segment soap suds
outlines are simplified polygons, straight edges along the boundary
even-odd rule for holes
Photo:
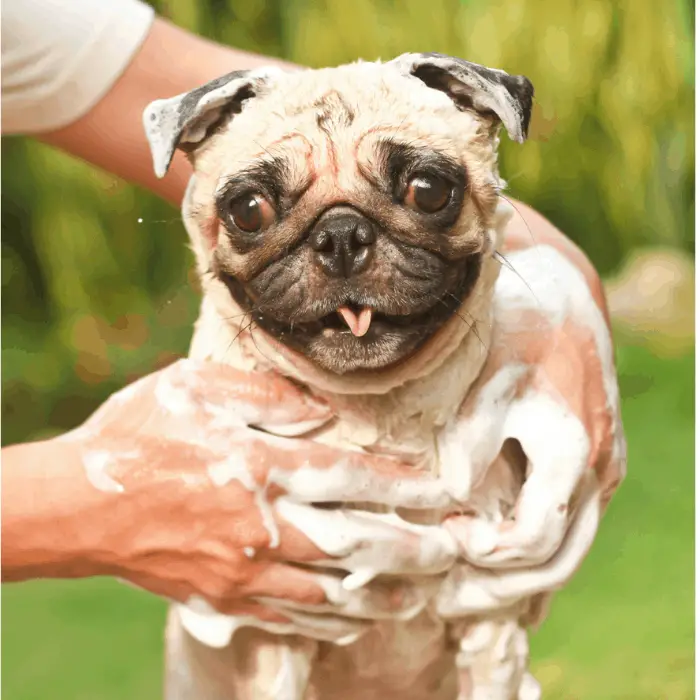
[[[278,612],[285,617],[289,618],[290,622],[278,622],[264,621],[254,616],[248,615],[233,616],[220,614],[201,597],[193,596],[183,605],[177,605],[177,610],[184,628],[198,641],[213,648],[225,648],[237,630],[243,627],[253,627],[278,635],[294,634],[337,644],[347,644],[358,639],[361,634],[368,629],[363,621],[335,617],[330,615],[325,616],[306,614],[302,612],[280,607]],[[268,607],[275,610],[275,605],[269,602]]]
[[[167,374],[165,374],[159,377],[155,387],[155,397],[158,403],[161,407],[174,415],[184,416],[196,413],[197,407],[186,389],[173,384]]]
[[[82,460],[86,475],[89,481],[96,489],[106,492],[122,493],[124,490],[124,486],[109,475],[108,470],[120,457],[138,458],[139,454],[136,452],[119,455],[107,450],[88,450],[83,453]]]
[[[360,511],[337,511],[323,510],[296,503],[288,498],[278,498],[275,504],[275,510],[281,517],[307,536],[318,548],[333,558],[321,563],[328,566],[350,571],[350,581],[343,586],[349,590],[361,587],[380,574],[416,573],[421,574],[439,573],[448,570],[457,558],[457,544],[451,535],[441,527],[416,525],[406,521],[393,514],[379,514]],[[411,545],[409,534],[416,534],[414,542],[420,547],[417,552]]]

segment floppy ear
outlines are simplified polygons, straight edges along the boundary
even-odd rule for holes
[[[269,67],[252,71],[234,71],[189,92],[167,99],[156,100],[147,106],[143,114],[143,124],[152,154],[155,173],[160,178],[166,174],[176,149],[186,144],[198,144],[204,141],[221,122],[225,118],[242,110],[244,103],[258,94],[274,76],[282,73],[281,69]]]
[[[415,76],[424,82],[428,87],[439,90],[449,95],[459,109],[471,109],[479,113],[492,113],[503,123],[510,138],[518,142],[523,142],[527,136],[531,113],[534,90],[532,83],[525,77],[520,75],[513,76],[501,70],[489,68],[458,58],[436,53],[402,54],[388,64],[394,64],[403,74]]]

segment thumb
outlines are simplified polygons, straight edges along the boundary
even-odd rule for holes
[[[172,371],[161,377],[161,381],[166,380],[176,391],[185,390],[191,399],[225,427],[229,424],[244,424],[263,428],[275,434],[287,436],[300,435],[322,425],[333,417],[330,408],[323,402],[289,380],[273,372],[245,372],[220,363],[187,359],[171,365]]]
[[[496,459],[501,449],[502,443],[501,426],[499,420],[486,421],[482,415],[475,415],[465,419],[457,420],[445,429],[438,439],[438,449],[441,466],[441,477],[447,491],[453,499],[459,503],[464,503],[469,500],[473,487],[482,481],[489,467]]]

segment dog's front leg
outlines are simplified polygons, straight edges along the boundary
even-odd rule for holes
[[[521,619],[527,608],[527,601],[491,617],[472,618],[453,627],[453,634],[459,646],[456,663],[458,669],[459,689],[458,700],[540,700],[540,686],[527,671],[529,658],[529,643],[526,629]]]
[[[223,648],[214,648],[201,643],[189,634],[182,624],[177,610],[171,607],[166,632],[165,700],[312,700],[307,693],[308,681],[317,650],[317,642],[299,636],[289,635],[280,637],[255,628],[242,628],[237,631],[228,645]]]
[[[459,649],[456,659],[460,689],[459,700],[539,700],[539,686],[528,673],[529,647],[526,626],[532,619],[533,609],[530,596],[518,596],[486,609],[480,606],[480,592],[473,586],[465,606],[460,596],[465,586],[479,578],[480,571],[465,562],[460,562],[453,568],[443,586],[439,599],[438,609],[449,618],[461,607],[462,619],[451,626],[451,636]],[[511,443],[506,443],[499,454],[469,498],[468,508],[487,522],[499,523],[508,517],[519,496],[525,477],[525,463],[519,450]]]

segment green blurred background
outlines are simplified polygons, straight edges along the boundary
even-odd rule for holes
[[[549,620],[533,638],[533,665],[548,698],[688,700],[694,696],[693,606],[694,148],[694,4],[688,0],[468,0],[320,2],[316,0],[165,0],[154,4],[158,11],[182,26],[231,45],[317,67],[358,59],[388,58],[405,51],[439,51],[529,76],[537,89],[531,141],[520,147],[503,139],[502,170],[512,195],[532,204],[582,246],[605,277],[616,330],[624,417],[629,443],[629,475],[607,513],[593,551],[574,581],[556,600]],[[111,391],[185,353],[199,303],[180,213],[146,193],[31,141],[14,138],[2,141],[2,444],[54,435],[81,422]],[[163,604],[109,580],[74,583],[43,582],[2,587],[2,692],[7,700],[155,698],[160,689]]]

